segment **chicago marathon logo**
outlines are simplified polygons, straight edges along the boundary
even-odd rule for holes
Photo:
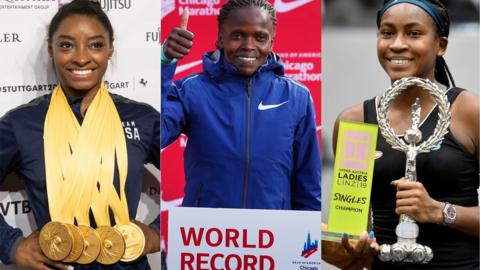
[[[218,16],[220,13],[221,4],[220,6],[220,0],[179,0],[178,3],[179,4],[178,11],[179,15],[183,14],[184,11],[187,7],[189,10],[189,16]]]
[[[318,249],[318,240],[316,240],[313,242],[312,242],[310,233],[308,233],[306,242],[304,243],[304,247],[301,254],[302,257],[307,258],[317,251]]]

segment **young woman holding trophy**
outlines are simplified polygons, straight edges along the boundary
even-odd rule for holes
[[[479,118],[480,108],[478,96],[456,86],[443,58],[447,48],[450,22],[447,10],[441,1],[413,0],[386,0],[377,17],[378,32],[377,39],[377,55],[381,65],[393,83],[400,79],[411,76],[429,80],[445,93],[450,104],[451,117],[448,131],[441,142],[429,152],[423,153],[416,158],[416,172],[418,181],[404,181],[406,154],[396,150],[379,134],[377,140],[371,200],[372,233],[361,236],[358,242],[349,241],[346,235],[342,240],[342,246],[329,244],[323,250],[325,260],[345,269],[361,269],[373,260],[372,269],[479,269],[479,227],[480,215],[477,190],[479,186]],[[434,134],[439,118],[439,106],[435,97],[417,84],[405,89],[392,100],[386,112],[386,118],[397,137],[401,138],[415,122],[411,115],[416,113],[418,120],[418,129],[422,132],[424,141]],[[401,260],[393,261],[375,256],[380,252],[379,244],[394,244],[397,240],[396,229],[400,216],[404,213],[417,221],[419,228],[417,243],[430,247],[433,252],[433,259],[422,264],[408,263]],[[339,121],[344,120],[377,124],[381,101],[379,96],[345,110],[338,116],[333,136],[335,147]],[[418,98],[421,109],[413,112],[412,105]]]
[[[158,219],[150,227],[134,220],[139,202],[144,164],[149,163],[159,166],[159,113],[149,105],[138,103],[108,92],[103,79],[109,60],[113,53],[113,29],[107,16],[102,10],[99,1],[75,0],[60,8],[50,23],[48,31],[48,51],[53,63],[59,83],[52,93],[35,99],[29,103],[13,109],[0,119],[0,176],[2,181],[7,173],[15,171],[23,177],[38,229],[25,239],[21,231],[8,225],[0,215],[0,258],[5,264],[13,263],[31,269],[66,269],[69,264],[81,269],[150,269],[145,254],[159,251]],[[127,139],[122,126],[125,121],[135,123],[139,140]]]

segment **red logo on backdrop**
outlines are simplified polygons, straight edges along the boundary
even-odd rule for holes
[[[283,13],[288,12],[307,4],[313,1],[314,0],[297,0],[288,2],[284,0],[275,0],[274,2],[274,6],[275,10],[279,13]]]

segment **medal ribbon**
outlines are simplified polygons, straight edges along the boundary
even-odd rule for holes
[[[126,144],[121,121],[115,106],[103,82],[95,97],[89,106],[81,127],[74,115],[62,90],[59,85],[54,89],[45,122],[44,136],[45,159],[49,208],[52,220],[72,224],[75,218],[78,225],[90,225],[89,218],[89,212],[91,208],[98,226],[110,226],[109,207],[113,211],[117,225],[129,223],[128,207],[124,189],[127,175],[128,161],[126,150]],[[115,165],[115,160],[119,171],[120,197],[117,193],[113,184]]]

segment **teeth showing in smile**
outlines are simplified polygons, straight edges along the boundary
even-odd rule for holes
[[[72,72],[73,73],[77,75],[85,75],[89,74],[94,70],[90,69],[86,69],[88,70],[71,70]]]
[[[256,58],[254,57],[240,57],[239,55],[238,59],[242,61],[252,62],[256,60]]]
[[[390,59],[391,63],[399,65],[406,64],[407,64],[411,61],[407,59],[391,59],[391,61]]]

